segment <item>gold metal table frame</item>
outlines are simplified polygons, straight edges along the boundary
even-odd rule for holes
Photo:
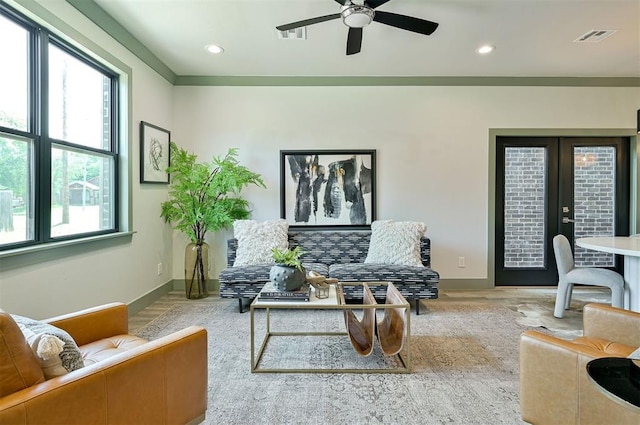
[[[396,304],[342,304],[339,300],[336,285],[332,284],[330,290],[329,298],[323,299],[316,298],[314,294],[314,288],[311,288],[310,300],[305,302],[299,301],[275,301],[261,300],[259,296],[255,298],[250,307],[251,359],[251,373],[407,373],[411,373],[410,354],[410,305],[403,296],[404,303]],[[343,315],[345,310],[362,310],[372,308],[383,310],[390,308],[404,308],[404,315],[406,331],[406,339],[402,351],[395,355],[398,359],[401,366],[397,368],[324,368],[320,365],[313,368],[264,368],[259,365],[270,339],[274,337],[308,336],[319,337],[344,335],[348,339],[346,328],[344,332],[301,331],[295,332],[281,332],[271,330],[271,310],[285,309],[289,310],[339,310]],[[256,353],[256,332],[255,326],[256,320],[255,311],[259,309],[266,310],[265,320],[266,324],[265,334]],[[388,285],[388,282],[366,282],[368,286],[383,285]],[[362,285],[364,283],[346,282],[342,286],[355,285]]]

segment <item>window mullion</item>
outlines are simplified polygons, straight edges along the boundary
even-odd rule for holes
[[[52,156],[51,143],[48,135],[49,121],[48,104],[49,100],[48,73],[48,37],[45,31],[39,30],[35,50],[39,53],[35,61],[39,99],[37,103],[37,111],[38,132],[39,136],[36,140],[35,170],[36,176],[36,206],[35,210],[38,233],[37,240],[42,243],[51,241],[51,160]]]

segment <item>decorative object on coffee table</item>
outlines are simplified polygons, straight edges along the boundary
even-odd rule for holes
[[[306,282],[313,286],[315,290],[315,296],[319,299],[325,299],[329,297],[330,284],[334,284],[338,282],[338,279],[328,278],[314,271],[310,271],[306,277]]]
[[[310,286],[306,283],[296,290],[280,290],[274,282],[270,281],[266,282],[258,297],[262,300],[269,301],[310,301]]]
[[[270,281],[274,283],[277,288],[282,291],[294,291],[300,288],[305,282],[306,274],[299,258],[303,253],[300,247],[297,247],[292,250],[288,248],[283,251],[275,247],[272,250],[273,258],[276,264],[270,268]]]
[[[207,231],[217,231],[231,226],[235,220],[249,218],[249,202],[239,196],[240,190],[250,184],[266,187],[260,175],[239,164],[236,157],[238,149],[229,149],[225,157],[213,157],[209,163],[199,163],[195,154],[190,153],[171,142],[170,146],[171,156],[171,163],[167,170],[171,177],[168,201],[162,203],[161,216],[176,229],[182,231],[192,242],[187,246],[185,256],[185,285],[187,298],[194,299],[208,297],[208,247],[204,240]]]

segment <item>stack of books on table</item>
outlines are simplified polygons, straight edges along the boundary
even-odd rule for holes
[[[293,291],[279,291],[273,282],[269,281],[264,286],[259,295],[259,300],[272,301],[309,301],[310,297],[310,286],[305,282],[300,289]]]

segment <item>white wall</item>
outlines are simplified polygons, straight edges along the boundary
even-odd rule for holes
[[[173,140],[205,159],[224,153],[230,147],[238,147],[240,161],[263,176],[268,189],[253,188],[244,192],[254,206],[253,219],[279,218],[279,149],[377,149],[377,219],[418,220],[427,223],[427,234],[432,240],[432,266],[445,279],[483,279],[488,277],[489,147],[489,129],[606,129],[635,128],[636,111],[640,106],[640,88],[487,87],[175,87]],[[225,252],[224,239],[230,235],[227,231],[212,238],[215,274],[224,266]],[[176,241],[174,259],[182,258],[183,242]],[[466,268],[458,268],[458,256],[466,257]],[[180,278],[177,266],[173,278]]]
[[[206,158],[235,146],[240,148],[240,161],[263,175],[268,189],[251,188],[244,193],[252,203],[256,220],[279,217],[279,149],[378,149],[378,218],[425,221],[433,244],[433,266],[444,279],[479,279],[487,277],[488,239],[488,214],[489,128],[556,128],[635,128],[635,112],[640,106],[640,88],[441,87],[173,87],[63,0],[39,0],[38,4],[133,69],[132,130],[129,141],[132,145],[132,168],[133,230],[137,231],[130,242],[69,249],[0,259],[0,308],[16,313],[36,317],[46,317],[112,301],[131,302],[174,278],[181,279],[185,237],[172,231],[159,217],[160,203],[167,198],[166,185],[139,185],[138,125],[141,119],[172,131],[172,140]],[[208,236],[212,246],[213,278],[224,265],[225,243],[230,231]],[[457,256],[467,257],[464,270],[457,267]],[[164,263],[164,274],[156,276],[157,263]]]
[[[171,85],[64,1],[56,0],[43,0],[39,3],[60,19],[133,69],[132,132],[128,141],[133,146],[131,159],[133,171],[132,180],[133,230],[137,232],[129,242],[117,244],[102,244],[103,248],[96,249],[96,244],[68,249],[42,253],[21,255],[0,260],[0,307],[13,313],[42,318],[104,303],[118,301],[129,303],[170,280],[172,273],[172,231],[160,218],[160,204],[167,196],[167,185],[140,185],[139,180],[139,122],[143,120],[167,129],[172,129],[172,106],[173,89]],[[164,273],[159,277],[156,273],[158,262],[164,263]]]

